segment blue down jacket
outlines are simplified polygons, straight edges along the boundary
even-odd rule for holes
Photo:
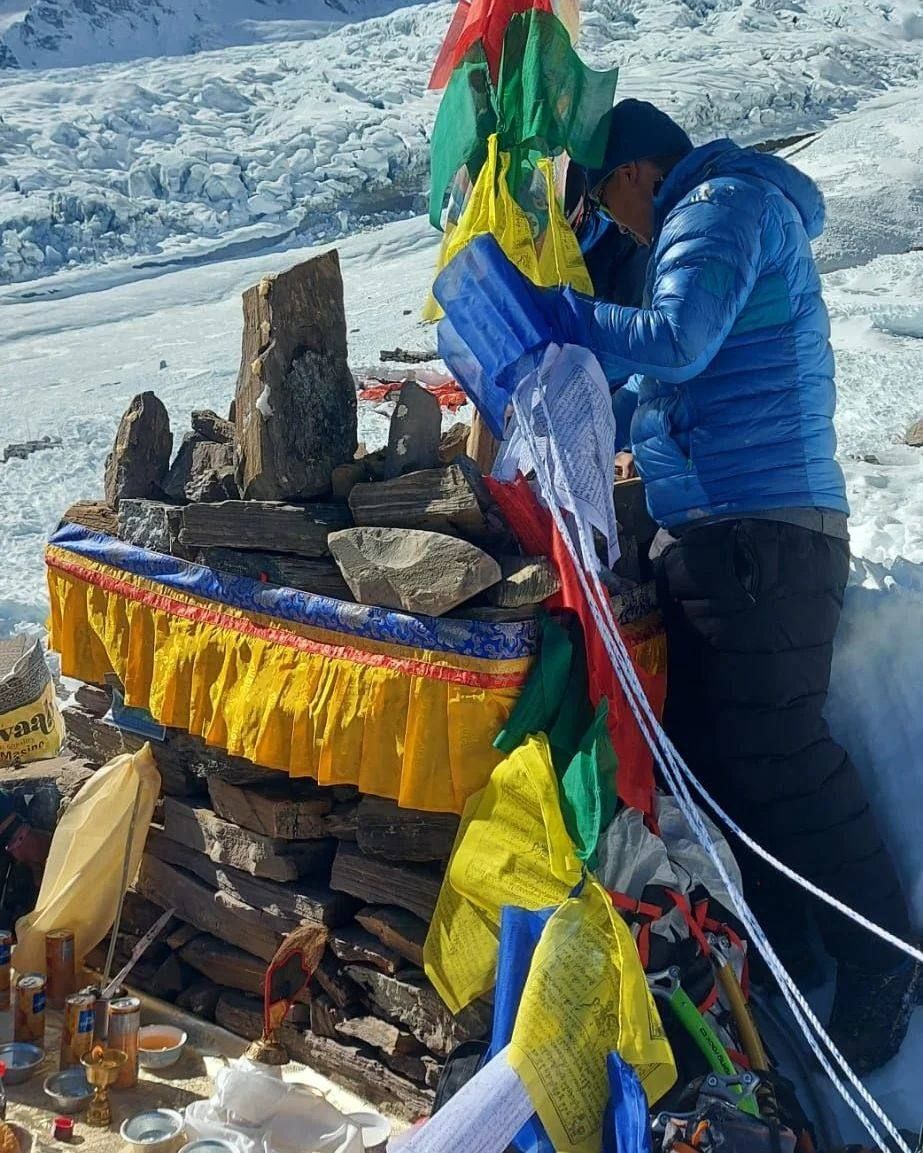
[[[616,418],[630,409],[630,392],[637,391],[637,407],[631,421],[631,444],[653,518],[668,528],[699,518],[808,506],[848,513],[843,476],[836,462],[834,361],[829,341],[829,321],[809,243],[824,227],[824,203],[815,184],[787,162],[719,140],[691,152],[667,177],[655,203],[655,224],[645,292],[649,307],[637,309],[602,303],[566,289],[563,294],[569,339],[594,351],[611,382],[632,376],[626,396],[616,395]]]

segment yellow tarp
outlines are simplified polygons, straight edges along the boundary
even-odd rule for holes
[[[101,941],[114,922],[121,890],[126,855],[131,851],[126,883],[131,884],[138,870],[161,782],[148,744],[137,753],[119,756],[91,777],[72,800],[54,833],[35,910],[17,922],[13,964],[20,973],[45,971],[45,934],[65,927],[75,933],[75,957],[81,959]],[[138,799],[133,831],[131,817]],[[129,851],[129,831],[132,835]]]

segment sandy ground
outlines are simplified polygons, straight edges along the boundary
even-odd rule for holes
[[[218,1070],[243,1053],[248,1043],[216,1026],[199,1020],[151,998],[143,998],[142,1023],[172,1023],[185,1030],[190,1037],[180,1062],[160,1075],[144,1070],[135,1089],[111,1091],[114,1121],[111,1130],[94,1129],[86,1124],[81,1113],[75,1116],[75,1135],[71,1144],[83,1153],[117,1153],[127,1149],[117,1131],[124,1120],[140,1112],[161,1107],[181,1110],[192,1101],[211,1096],[211,1080]],[[58,1069],[61,1013],[49,1010],[46,1031],[46,1061],[41,1071],[25,1083],[7,1087],[7,1120],[17,1131],[22,1153],[32,1153],[36,1150],[53,1150],[60,1153],[66,1146],[51,1137],[51,1125],[56,1112],[42,1089],[45,1079]],[[292,1062],[283,1072],[286,1080],[309,1085],[319,1091],[343,1113],[366,1111],[372,1108],[366,1102],[304,1066]],[[5,1041],[11,1037],[10,1014],[0,1014],[0,1037]],[[394,1122],[396,1130],[404,1127],[398,1122]]]

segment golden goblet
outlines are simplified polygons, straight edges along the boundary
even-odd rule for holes
[[[85,1071],[88,1082],[95,1088],[94,1097],[89,1107],[86,1118],[87,1124],[93,1127],[109,1127],[113,1119],[109,1097],[109,1088],[116,1080],[122,1067],[127,1061],[127,1055],[120,1050],[95,1046],[91,1051],[81,1057],[81,1063]]]

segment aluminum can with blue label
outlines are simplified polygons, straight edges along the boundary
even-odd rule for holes
[[[60,1062],[61,1069],[79,1065],[81,1057],[90,1051],[93,1046],[96,994],[83,992],[70,995],[65,1000],[61,1037]]]
[[[18,1042],[28,1042],[44,1048],[46,1007],[46,984],[44,975],[33,973],[18,978],[16,989],[16,1003],[14,1017],[14,1040]]]
[[[48,1007],[54,1009],[63,1009],[67,997],[74,993],[77,988],[76,976],[75,937],[73,930],[62,929],[50,932],[45,936],[46,958],[46,990]]]
[[[132,1088],[138,1081],[138,1035],[140,1027],[141,1009],[141,1000],[133,995],[114,999],[109,1003],[109,1018],[107,1044],[109,1048],[118,1049],[126,1054],[127,1061],[122,1067],[115,1084],[115,1088]]]

